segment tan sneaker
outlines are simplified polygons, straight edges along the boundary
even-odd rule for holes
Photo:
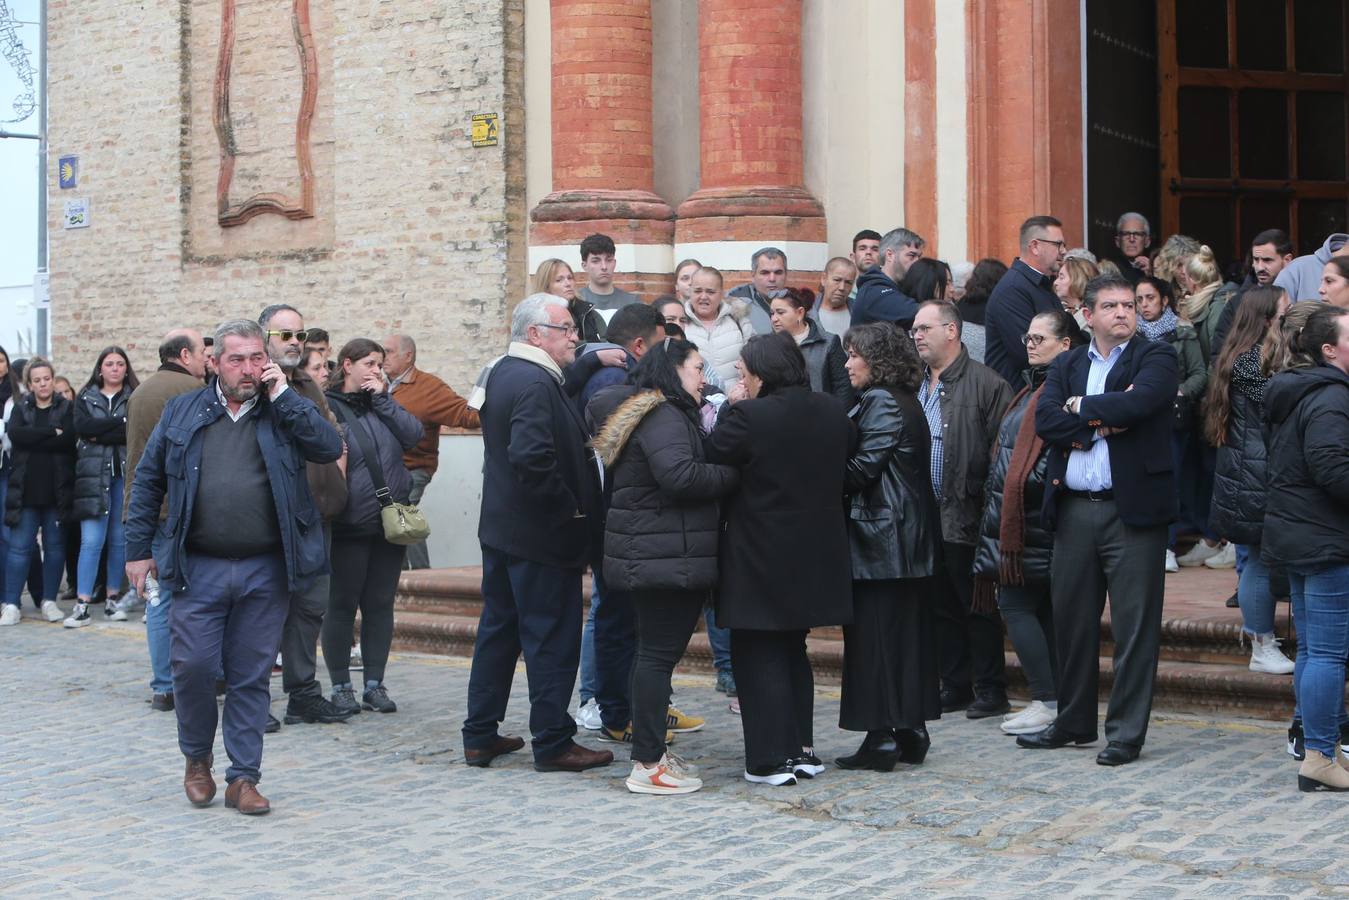
[[[686,733],[695,732],[703,728],[705,724],[705,719],[686,715],[671,705],[667,710],[667,716],[666,723],[669,730],[676,733]]]
[[[633,793],[658,795],[663,794],[685,794],[694,792],[702,788],[702,781],[688,769],[678,757],[667,752],[657,763],[650,767],[634,760],[632,772],[625,781],[626,788]]]

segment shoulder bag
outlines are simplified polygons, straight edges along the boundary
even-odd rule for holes
[[[378,461],[377,450],[346,404],[339,402],[333,402],[329,404],[346,425],[348,434],[353,434],[362,451],[364,461],[375,489],[375,495],[381,507],[381,519],[385,540],[394,545],[411,545],[426,540],[430,534],[430,527],[421,511],[415,505],[394,502]]]

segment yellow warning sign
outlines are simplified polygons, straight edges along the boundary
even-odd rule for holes
[[[497,113],[486,113],[482,114],[472,114],[471,131],[472,146],[476,148],[497,146],[498,142],[499,128],[499,117]]]

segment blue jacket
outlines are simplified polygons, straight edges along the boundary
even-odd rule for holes
[[[1037,314],[1064,309],[1052,289],[1052,279],[1038,272],[1018,258],[1000,280],[990,295],[985,311],[985,364],[996,371],[1017,390],[1022,384],[1022,372],[1030,366],[1022,338],[1032,320]]]
[[[197,490],[202,452],[201,430],[227,414],[212,385],[170,399],[137,464],[125,528],[127,561],[150,559],[157,528],[167,540],[167,549],[156,561],[161,584],[175,592],[189,588],[182,563]],[[264,395],[259,399],[257,436],[271,486],[279,522],[291,593],[300,590],[328,568],[320,515],[308,488],[305,461],[327,463],[336,461],[342,453],[342,438],[313,403],[289,388],[273,403]],[[161,522],[158,514],[167,495],[167,517]]]
[[[918,302],[900,291],[897,284],[877,265],[860,274],[857,283],[857,296],[851,307],[851,326],[877,322],[892,322],[906,331],[911,328],[919,307]]]

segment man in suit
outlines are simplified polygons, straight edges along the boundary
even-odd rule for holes
[[[587,750],[573,741],[577,725],[567,711],[579,663],[581,624],[581,576],[602,529],[600,482],[581,415],[565,392],[563,368],[573,363],[578,333],[564,299],[536,293],[520,303],[513,313],[509,349],[487,376],[480,412],[484,446],[484,481],[479,533],[483,557],[483,601],[468,690],[468,712],[462,729],[466,764],[486,768],[495,757],[523,748],[523,739],[498,734],[498,727],[506,712],[516,662],[523,651],[529,685],[534,762],[537,771],[579,771],[612,763],[612,752]]]
[[[1021,747],[1048,749],[1096,741],[1100,619],[1107,594],[1111,605],[1115,676],[1104,724],[1108,745],[1097,757],[1097,763],[1114,767],[1137,759],[1147,733],[1159,650],[1167,527],[1178,512],[1171,458],[1163,449],[1169,439],[1178,380],[1176,352],[1167,344],[1138,339],[1133,288],[1124,277],[1108,273],[1089,281],[1082,305],[1094,338],[1089,345],[1061,355],[1051,366],[1036,412],[1036,430],[1050,447],[1042,521],[1055,532],[1051,587],[1057,653],[1061,670],[1057,721],[1042,733],[1017,737]]]
[[[1023,338],[1032,319],[1040,313],[1062,309],[1062,305],[1053,292],[1052,285],[1065,258],[1067,247],[1060,221],[1050,216],[1033,216],[1022,224],[1019,234],[1020,255],[999,281],[990,295],[985,312],[986,349],[984,362],[1018,390],[1022,386],[1021,374],[1029,365]]]

